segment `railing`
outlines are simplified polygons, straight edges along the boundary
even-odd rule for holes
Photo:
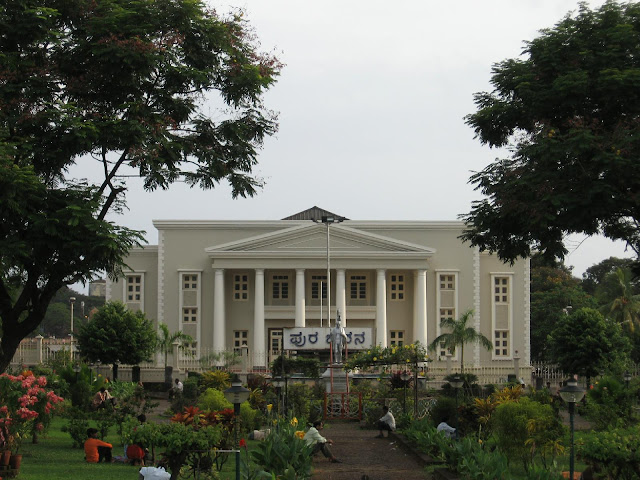
[[[341,392],[343,393],[332,392],[334,393],[325,393],[324,402],[324,419],[341,419],[362,420],[362,396],[361,392],[351,393]]]

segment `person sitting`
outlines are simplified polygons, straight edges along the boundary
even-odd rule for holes
[[[378,420],[378,428],[380,432],[377,438],[385,438],[383,433],[386,429],[386,431],[391,432],[395,430],[396,426],[395,419],[393,415],[389,410],[388,406],[384,405],[383,408],[384,415]]]
[[[84,444],[85,458],[88,463],[99,463],[104,460],[107,463],[113,463],[112,452],[112,445],[97,438],[98,430],[94,428],[89,428],[87,431],[87,439]]]
[[[324,425],[322,421],[315,421],[303,437],[307,445],[312,446],[312,455],[314,455],[321,451],[325,457],[329,459],[330,462],[335,463],[342,463],[331,452],[328,446],[333,444],[333,441],[322,436],[319,431],[323,429]]]
[[[145,456],[146,454],[144,449],[140,445],[136,444],[132,444],[127,446],[126,452],[126,456],[132,466],[145,466]]]
[[[101,387],[99,390],[94,396],[92,400],[92,404],[91,405],[94,410],[105,408],[106,404],[105,404],[107,397],[107,393],[105,387]]]

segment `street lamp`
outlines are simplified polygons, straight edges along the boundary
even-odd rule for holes
[[[407,386],[408,382],[411,377],[405,370],[401,375],[401,378],[403,382],[404,392],[403,411],[405,415],[406,413],[406,406],[407,390]]]
[[[78,380],[78,376],[81,370],[81,368],[79,364],[77,363],[73,365],[73,370],[75,373],[75,378],[76,384]]]
[[[242,403],[248,400],[250,394],[250,390],[242,386],[242,383],[239,378],[235,376],[230,387],[223,392],[226,399],[234,405],[234,416],[235,438],[236,460],[236,480],[240,480],[240,453],[238,443],[239,443],[238,434],[238,420],[240,413],[240,407]]]
[[[316,218],[312,219],[315,223],[322,223],[326,224],[327,238],[326,256],[327,264],[327,327],[330,327],[331,282],[330,271],[330,225],[334,223],[339,223],[344,221],[344,217],[340,217],[331,215],[324,215],[319,222]],[[320,290],[320,296],[322,299],[322,290]]]
[[[584,398],[585,390],[578,386],[576,378],[571,378],[565,381],[565,386],[558,391],[559,394],[564,402],[568,404],[570,420],[570,474],[569,478],[574,479],[574,412],[575,404]]]
[[[631,373],[629,371],[625,371],[623,375],[623,378],[625,382],[626,389],[630,388],[629,387],[629,384],[632,377]]]
[[[456,433],[458,434],[459,429],[458,406],[458,392],[461,387],[462,387],[463,383],[463,379],[458,375],[455,375],[450,381],[451,386],[455,389],[456,395]]]

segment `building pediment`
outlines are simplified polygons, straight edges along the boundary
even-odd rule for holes
[[[273,232],[229,243],[211,246],[205,249],[206,253],[212,258],[258,256],[265,257],[283,257],[287,258],[314,257],[325,257],[327,250],[327,229],[325,224],[311,224],[309,225],[298,225]],[[404,257],[427,258],[435,253],[434,249],[367,232],[361,231],[343,224],[333,224],[330,228],[330,250],[332,258],[395,257],[400,256]]]

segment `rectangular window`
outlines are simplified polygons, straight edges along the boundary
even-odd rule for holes
[[[509,332],[504,330],[496,330],[494,336],[494,353],[496,357],[509,357]]]
[[[454,290],[455,288],[455,275],[451,274],[441,274],[439,279],[440,285],[440,290]]]
[[[288,275],[274,275],[273,278],[272,291],[273,299],[289,299],[289,279]]]
[[[198,276],[197,274],[185,274],[182,276],[183,290],[197,290],[198,286],[197,284]]]
[[[405,275],[401,274],[392,274],[390,277],[390,300],[395,301],[403,301],[405,298]]]
[[[187,308],[183,308],[183,323],[193,323],[197,322],[197,308],[189,307],[185,307]]]
[[[139,275],[130,275],[126,277],[127,285],[126,284],[127,293],[127,302],[140,302],[142,294],[142,277]]]
[[[390,345],[393,346],[398,346],[400,347],[404,345],[404,331],[398,330],[391,330],[390,333]]]
[[[237,353],[241,353],[241,348],[244,346],[248,347],[248,330],[234,330],[233,342],[234,352]]]
[[[363,300],[367,298],[367,277],[364,275],[350,275],[350,298],[354,300]]]
[[[508,303],[509,299],[509,277],[494,277],[494,299],[496,304],[504,304]]]
[[[181,350],[184,356],[191,357],[197,357],[197,342],[193,341],[195,342],[183,342]]]
[[[235,274],[233,278],[234,278],[233,291],[233,299],[236,301],[248,301],[248,274]]]
[[[327,279],[326,275],[311,275],[311,299],[320,299],[320,292],[321,290],[322,299],[327,299]]]
[[[444,319],[455,319],[455,309],[449,308],[441,308],[439,316],[439,324]],[[452,354],[450,355],[455,355],[455,349],[451,351],[445,347],[444,343],[440,343],[439,353],[440,357],[445,358],[448,352]],[[449,333],[449,331],[442,331],[442,333]]]

